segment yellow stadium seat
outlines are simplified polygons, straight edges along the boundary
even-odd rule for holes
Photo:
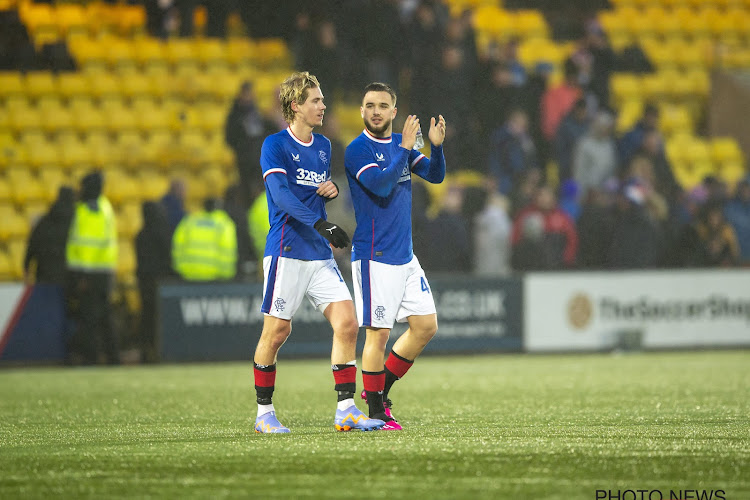
[[[20,5],[19,14],[31,34],[35,35],[43,31],[56,33],[58,32],[54,14],[51,6],[47,4],[25,2]]]
[[[130,176],[125,174],[119,173],[115,176],[113,172],[106,172],[105,193],[111,202],[118,205],[127,201],[138,200],[140,196],[138,183]],[[132,233],[127,235],[131,237]]]
[[[0,176],[0,204],[10,203],[12,195],[11,187],[8,181],[4,178]]]
[[[20,73],[19,72],[3,71],[0,74],[0,99],[4,99],[12,95],[16,95],[16,96],[25,94],[24,83]]]
[[[118,248],[118,260],[116,273],[118,280],[129,279],[135,271],[137,265],[135,252],[133,248],[133,243],[131,239],[121,239]]]
[[[42,121],[43,119],[42,128],[47,132],[55,132],[71,128],[73,121],[73,117],[69,110],[61,105],[56,107],[51,107],[42,111]]]
[[[106,45],[106,50],[104,56],[107,63],[112,67],[120,65],[136,65],[136,61],[135,57],[133,44],[127,40],[116,38],[114,39],[110,39]]]
[[[138,176],[142,198],[145,200],[156,200],[161,198],[167,191],[169,184],[168,178],[157,171],[150,169],[139,169],[136,175]]]
[[[707,97],[710,91],[710,79],[707,70],[695,69],[697,70],[688,71],[684,76],[685,80],[689,82],[691,87],[691,94],[696,96]]]
[[[138,4],[120,4],[115,6],[117,12],[118,28],[123,35],[129,35],[141,33],[144,31],[146,22],[146,15],[145,6]]]
[[[95,39],[86,37],[78,37],[70,41],[70,51],[80,65],[85,67],[92,66],[103,66],[105,63],[106,50],[105,45]]]
[[[546,21],[539,10],[518,10],[515,14],[515,23],[516,29],[519,35],[525,38],[547,38],[549,31]]]
[[[64,168],[71,169],[82,167],[87,167],[91,168],[95,163],[93,154],[86,146],[84,142],[79,140],[75,140],[62,145],[60,149],[60,163]]]
[[[12,164],[25,164],[26,154],[24,145],[14,139],[13,135],[8,132],[0,132],[0,168],[2,168]]]
[[[148,164],[165,168],[169,167],[170,163],[173,158],[176,147],[176,142],[171,132],[167,130],[155,130],[148,134],[147,139],[143,147],[143,161]]]
[[[53,95],[57,93],[56,83],[52,73],[48,71],[34,71],[26,74],[24,83],[24,87],[27,95],[32,98],[38,98],[47,95]]]
[[[744,161],[743,154],[736,140],[731,137],[716,137],[711,140],[711,159],[716,163],[737,163],[742,164]]]
[[[151,80],[148,76],[138,73],[122,77],[120,82],[123,95],[131,99],[136,96],[145,95],[151,95]]]
[[[18,215],[13,205],[10,201],[0,201],[0,220],[9,221],[13,218]],[[9,224],[0,224],[0,241],[4,241],[8,239],[13,231],[9,226],[8,228]]]
[[[45,200],[53,200],[57,198],[58,191],[61,186],[72,186],[72,184],[65,172],[58,168],[47,168],[39,171],[39,178],[45,193]]]
[[[48,201],[43,201],[40,200],[36,201],[29,201],[24,204],[22,208],[22,215],[25,219],[28,225],[29,229],[32,229],[43,215],[47,213],[49,205]]]
[[[287,46],[284,40],[279,38],[267,38],[257,40],[257,61],[260,66],[267,69],[278,68],[288,68],[291,64],[291,55]]]
[[[142,164],[144,141],[140,133],[135,130],[122,130],[117,135],[115,146],[120,163],[130,168],[137,168]]]
[[[226,49],[226,58],[229,63],[235,66],[239,66],[251,63],[255,60],[256,49],[254,43],[249,38],[243,37],[237,37],[228,39]]]
[[[638,77],[632,74],[626,73],[614,73],[610,80],[610,89],[615,100],[620,103],[632,100],[641,100],[643,93]]]
[[[16,278],[11,260],[8,254],[4,250],[0,249],[0,281],[8,281],[12,280]]]
[[[198,111],[200,118],[198,125],[200,129],[207,133],[209,133],[215,130],[223,130],[224,125],[228,112],[223,106],[211,105],[201,106]]]
[[[682,106],[665,106],[661,108],[660,118],[661,130],[666,134],[670,135],[676,133],[689,133],[693,127],[692,119],[686,107]]]
[[[196,39],[195,49],[198,59],[205,67],[212,63],[221,62],[226,62],[227,58],[227,47],[223,40],[212,38]]]
[[[101,167],[117,160],[118,156],[115,146],[109,138],[108,134],[102,129],[88,131],[84,139],[84,143],[91,156],[91,160],[93,161],[95,166]]]
[[[84,96],[89,94],[90,92],[88,81],[81,73],[61,73],[57,78],[57,86],[59,95],[65,98],[70,99],[77,96]]]
[[[34,108],[27,109],[10,111],[9,116],[9,122],[11,129],[16,132],[32,130],[40,130],[42,127],[42,117],[40,112]]]
[[[172,114],[166,109],[159,106],[154,106],[148,111],[139,111],[135,108],[137,119],[137,126],[140,131],[144,133],[149,133],[156,130],[169,130],[172,125]]]
[[[474,12],[475,27],[477,31],[486,33],[491,37],[497,39],[506,39],[515,34],[515,32],[513,24],[514,20],[510,14],[502,9],[495,5],[487,5],[477,8]],[[261,52],[260,46],[258,51]]]
[[[54,143],[44,141],[27,148],[26,155],[26,161],[29,166],[35,169],[48,168],[60,165],[60,152]]]
[[[65,34],[76,31],[80,32],[88,30],[88,21],[86,17],[84,8],[80,5],[73,3],[62,3],[57,5],[54,13],[55,17],[55,21],[60,30]]]
[[[165,46],[165,54],[168,61],[171,65],[175,66],[180,63],[187,61],[191,61],[197,64],[197,54],[194,46],[194,42],[190,39],[180,38],[182,39],[170,39]]]
[[[136,130],[138,127],[138,123],[139,119],[132,110],[124,106],[120,107],[112,106],[104,109],[106,120],[105,127],[112,133],[116,133]]]
[[[89,75],[89,83],[92,96],[102,99],[101,98],[112,95],[121,95],[121,89],[118,80],[113,76],[109,74],[100,74],[96,75]]]
[[[197,168],[206,164],[207,160],[207,155],[208,143],[204,134],[196,130],[187,130],[178,135],[178,144],[183,155],[182,161],[190,167]]]
[[[45,192],[40,182],[35,178],[31,176],[27,176],[23,177],[20,177],[11,181],[12,200],[20,206],[32,201],[45,201],[46,199]]]
[[[19,280],[23,278],[24,271],[23,268],[23,261],[25,256],[26,246],[26,237],[29,231],[29,224],[22,215],[18,215],[18,225],[22,232],[10,238],[6,243],[7,251],[10,261],[14,278]]]
[[[141,67],[145,67],[147,63],[156,64],[160,63],[164,65],[167,63],[164,46],[160,39],[145,36],[143,37],[136,37],[133,41],[133,54],[137,62]]]
[[[73,125],[75,129],[82,133],[87,133],[98,130],[104,130],[107,118],[105,116],[98,108],[92,105],[87,106],[83,106],[72,107],[74,115]]]

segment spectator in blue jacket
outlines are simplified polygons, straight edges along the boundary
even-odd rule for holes
[[[644,106],[643,116],[640,121],[636,123],[634,127],[622,136],[619,145],[620,165],[628,165],[633,156],[641,150],[646,134],[651,131],[658,130],[659,114],[659,109],[653,104],[649,103]]]
[[[559,180],[562,182],[572,177],[572,167],[574,152],[579,141],[589,130],[590,122],[585,99],[579,99],[574,105],[572,109],[563,119],[558,127],[554,142],[555,154],[559,171]]]
[[[523,110],[517,109],[510,113],[506,123],[500,128],[493,132],[490,143],[490,150],[488,162],[490,174],[497,179],[499,191],[506,195],[510,193],[516,180],[527,170],[536,167],[536,150],[528,131],[528,116]]]

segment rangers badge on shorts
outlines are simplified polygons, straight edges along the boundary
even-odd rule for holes
[[[385,308],[382,306],[377,306],[374,312],[376,319],[381,320],[385,319],[384,318]]]
[[[286,303],[283,298],[278,298],[274,301],[274,305],[275,307],[277,312],[283,311]]]

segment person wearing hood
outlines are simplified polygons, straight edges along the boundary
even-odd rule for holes
[[[59,189],[57,198],[46,214],[41,217],[33,229],[29,237],[24,263],[25,278],[27,283],[34,282],[38,284],[53,284],[61,286],[65,285],[66,263],[66,244],[74,208],[74,192],[72,188],[64,186]],[[34,265],[32,280],[32,264]]]
[[[135,244],[137,263],[136,273],[141,301],[141,319],[139,335],[142,361],[154,361],[156,357],[156,348],[155,344],[157,323],[156,306],[159,281],[169,276],[171,272],[171,244],[169,227],[164,207],[159,202],[147,201],[142,204],[143,224],[142,228],[136,237]]]
[[[76,205],[66,247],[66,262],[69,273],[69,290],[78,306],[77,311],[78,328],[72,339],[72,349],[81,353],[84,364],[96,364],[101,350],[105,353],[108,364],[120,364],[119,343],[112,324],[110,298],[118,256],[116,220],[113,209],[108,199],[102,194],[103,178],[101,172],[96,171],[88,174],[82,179],[79,200]]]

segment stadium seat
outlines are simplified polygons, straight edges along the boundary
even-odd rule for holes
[[[27,96],[36,99],[46,95],[53,95],[57,93],[56,83],[52,73],[48,71],[34,71],[26,74],[24,80],[24,88]]]
[[[148,76],[140,73],[136,73],[125,76],[123,76],[120,81],[122,93],[124,96],[132,99],[137,96],[148,95],[152,95],[152,81]]]
[[[20,177],[11,181],[12,200],[20,206],[22,206],[32,201],[46,201],[46,193],[38,179],[29,175],[30,176]]]
[[[139,200],[140,198],[139,185],[131,176],[118,170],[107,170],[106,174],[105,193],[111,202],[118,205],[128,201]],[[132,237],[132,233],[127,235]]]
[[[6,245],[12,268],[15,279],[22,279],[24,274],[23,267],[23,262],[25,257],[26,245],[26,238],[30,228],[28,222],[23,218],[25,217],[19,215],[18,217],[23,229],[23,233],[16,236],[7,241]]]
[[[4,178],[0,176],[0,204],[2,204],[11,202],[12,196],[12,192],[11,187],[9,181]]]
[[[106,120],[105,115],[96,107],[88,101],[88,105],[83,104],[76,106],[70,106],[74,114],[73,127],[81,133],[88,133],[90,132],[104,129]]]
[[[73,117],[66,107],[64,107],[58,104],[57,106],[52,106],[42,110],[41,112],[42,118],[42,129],[49,133],[51,133],[71,128],[73,121]]]
[[[30,34],[34,36],[42,32],[58,33],[57,25],[52,7],[48,4],[27,2],[22,2],[19,7],[19,14]]]
[[[536,10],[519,10],[515,12],[515,24],[518,34],[523,38],[546,38],[549,34],[549,30],[546,22],[540,11]]]
[[[0,226],[0,241],[7,241],[12,238],[24,237],[28,231],[28,225],[24,218],[15,210],[11,204],[5,203],[0,203],[0,218],[3,222]]]
[[[108,134],[102,129],[94,129],[85,134],[84,143],[90,154],[90,158],[94,163],[94,165],[100,167],[117,160],[118,156],[116,149],[110,140]]]
[[[130,41],[118,38],[108,39],[104,56],[106,62],[113,68],[119,66],[125,65],[135,67],[137,62],[135,58],[133,45]]]
[[[70,99],[74,97],[89,95],[90,91],[88,81],[81,73],[60,73],[57,78],[57,86],[59,95],[66,99]]]
[[[69,42],[69,48],[71,53],[79,64],[86,69],[93,66],[102,69],[105,65],[106,50],[104,45],[91,38],[85,37],[76,37]]]
[[[713,162],[722,164],[727,163],[734,163],[743,164],[744,162],[743,154],[736,140],[730,137],[717,137],[712,139],[711,144],[711,158]]]
[[[12,263],[10,257],[4,250],[0,249],[0,281],[8,281],[12,280],[16,278]]]
[[[67,34],[73,32],[83,32],[87,31],[89,22],[83,7],[74,3],[61,3],[56,5],[54,14],[56,23],[62,34]]]
[[[227,45],[221,40],[213,38],[207,38],[205,39],[196,39],[195,48],[198,59],[204,67],[217,63],[226,64],[227,60]]]
[[[106,73],[102,74],[89,74],[88,76],[91,93],[92,96],[101,99],[110,96],[117,96],[121,95],[121,89],[118,80],[110,74]]]
[[[291,64],[291,55],[287,46],[283,39],[275,38],[267,38],[257,40],[257,61],[260,66],[265,69],[277,69],[284,68],[285,71]]]
[[[256,51],[253,43],[250,39],[243,37],[235,37],[228,39],[226,47],[226,60],[237,68],[246,64],[254,63]]]
[[[17,133],[30,130],[41,130],[42,126],[42,117],[40,112],[34,108],[12,110],[9,114],[9,122],[11,129]]]
[[[19,72],[11,71],[2,71],[0,74],[0,100],[4,100],[9,96],[25,95],[24,82]]]
[[[92,167],[96,163],[94,156],[83,141],[76,139],[67,140],[64,144],[60,143],[60,153],[59,160],[62,167],[66,169],[72,169],[78,167]]]
[[[72,187],[72,183],[64,172],[58,168],[50,168],[48,169],[43,169],[39,171],[39,178],[43,188],[45,191],[45,199],[49,201],[56,199],[60,187],[66,185]]]
[[[143,200],[158,200],[167,192],[169,184],[168,178],[157,171],[152,169],[140,169],[136,172]]]
[[[14,137],[9,131],[0,131],[0,169],[1,169],[11,164],[24,164],[26,156],[24,146],[18,141]]]
[[[136,269],[136,257],[132,241],[129,239],[120,239],[118,247],[118,260],[116,272],[118,279],[126,279],[130,276],[132,276]]]

